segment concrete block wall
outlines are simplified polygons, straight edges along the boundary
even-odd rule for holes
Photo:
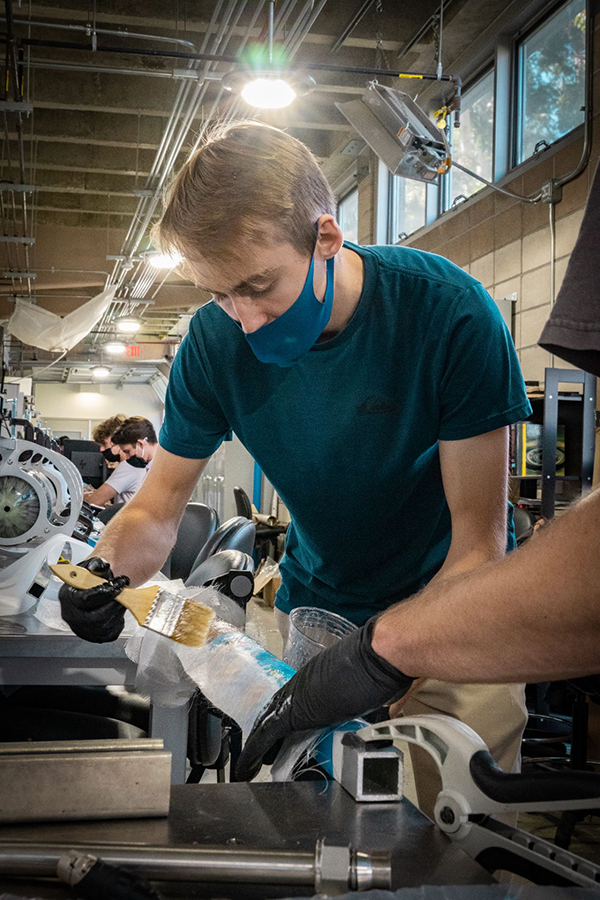
[[[513,335],[525,379],[543,382],[545,368],[551,365],[550,355],[536,344],[551,308],[550,285],[550,251],[549,208],[546,204],[530,204],[514,200],[486,187],[455,210],[446,213],[433,223],[410,236],[403,244],[446,256],[481,281],[496,300],[517,292],[517,301],[514,308]],[[594,19],[594,107],[593,138],[590,162],[581,176],[564,187],[562,200],[555,208],[556,225],[555,278],[558,293],[580,226],[588,194],[600,154],[600,13]],[[524,196],[535,193],[546,180],[559,177],[575,168],[581,153],[583,137],[568,137],[535,161],[528,161],[515,170],[514,177],[503,186],[508,190]],[[371,174],[359,185],[359,242],[366,243],[374,242],[375,174],[378,168],[371,162]],[[559,366],[569,367],[560,360]]]

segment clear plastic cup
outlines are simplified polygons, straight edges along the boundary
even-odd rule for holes
[[[296,607],[289,615],[289,629],[283,652],[283,660],[297,670],[307,663],[309,659],[328,647],[334,645],[337,641],[357,628],[355,624],[336,614],[321,609],[310,607]]]

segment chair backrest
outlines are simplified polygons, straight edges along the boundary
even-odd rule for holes
[[[222,550],[238,550],[251,555],[254,547],[256,530],[254,523],[243,517],[234,517],[224,523],[216,530],[197,555],[190,570],[192,572],[209,557]]]
[[[239,486],[235,486],[233,489],[235,503],[237,515],[248,519],[252,519],[252,509],[250,500],[245,490]]]
[[[106,524],[116,515],[125,504],[123,501],[119,503],[115,503],[102,509],[102,510],[98,512],[96,517],[103,523]]]
[[[217,530],[218,520],[216,510],[202,503],[190,502],[186,507],[179,528],[175,544],[161,572],[169,578],[186,580],[192,570],[198,553]]]
[[[241,551],[229,549],[220,551],[209,557],[193,570],[186,582],[186,587],[212,585],[219,591],[232,599],[244,610],[253,592],[254,580],[253,576],[254,564],[251,556]]]

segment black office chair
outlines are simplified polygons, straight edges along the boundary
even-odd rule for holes
[[[179,527],[175,544],[161,571],[168,579],[187,579],[196,563],[196,559],[200,551],[214,534],[218,524],[218,516],[214,509],[202,503],[190,502],[186,507]]]
[[[251,555],[254,546],[256,529],[254,523],[243,517],[233,517],[221,525],[208,540],[197,555],[190,569],[190,574],[196,570],[200,564],[216,553],[222,550],[239,550],[247,554]]]
[[[250,500],[245,490],[239,486],[235,486],[233,489],[235,503],[237,515],[248,519],[252,519],[252,509]]]
[[[212,586],[232,599],[244,610],[252,595],[254,584],[253,574],[254,568],[252,557],[248,554],[239,550],[228,549],[220,551],[210,556],[193,570],[185,583],[186,587],[197,586]]]
[[[123,501],[119,503],[113,503],[112,505],[105,507],[101,510],[95,513],[96,518],[100,520],[105,525],[122,509],[125,504]]]

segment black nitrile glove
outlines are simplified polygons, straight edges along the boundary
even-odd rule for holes
[[[113,598],[130,582],[125,576],[115,579],[107,561],[97,557],[92,557],[80,563],[80,567],[87,569],[99,577],[109,580],[96,587],[83,590],[63,584],[59,591],[62,618],[77,636],[90,642],[99,643],[112,642],[118,638],[124,626],[125,607]]]
[[[375,652],[372,647],[372,635],[376,619],[372,618],[367,623],[312,659],[301,669],[277,692],[259,716],[247,740],[236,767],[236,781],[251,781],[260,769],[264,758],[278,741],[290,733],[329,726],[367,713],[399,699],[408,691],[414,679],[403,674]]]

